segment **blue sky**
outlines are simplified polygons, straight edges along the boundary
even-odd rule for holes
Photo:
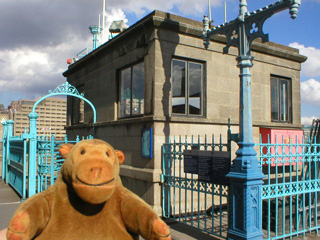
[[[7,106],[14,100],[26,98],[31,99],[43,96],[66,80],[61,74],[69,67],[66,62],[67,58],[72,58],[83,49],[92,45],[92,37],[88,29],[89,26],[98,24],[98,16],[102,11],[102,0],[57,0],[53,1],[45,0],[0,0],[0,7],[0,61],[0,102]],[[298,48],[301,54],[305,55],[309,58],[302,66],[301,83],[302,123],[307,124],[315,117],[320,118],[320,24],[320,0],[301,0],[302,4],[299,8],[298,19],[291,20],[288,10],[276,14],[266,21],[264,28],[264,32],[269,34],[269,40],[282,44]],[[202,21],[204,15],[208,13],[208,0],[168,0],[164,1],[154,0],[106,0],[107,25],[114,20],[124,19],[127,25],[131,25],[155,9],[164,11],[197,20]],[[214,23],[218,25],[224,22],[224,0],[211,0],[211,6]],[[237,17],[239,10],[239,0],[227,0],[227,21],[232,20]],[[249,12],[276,2],[271,0],[247,0]]]

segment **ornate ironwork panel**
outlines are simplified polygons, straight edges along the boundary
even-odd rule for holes
[[[294,143],[286,141],[284,137],[282,143],[261,143],[256,145],[259,149],[259,158],[264,174],[267,176],[262,187],[262,201],[263,199],[262,221],[265,239],[276,239],[290,237],[300,234],[304,234],[310,231],[314,231],[318,232],[320,225],[319,219],[320,215],[320,198],[319,194],[320,188],[320,182],[319,178],[320,170],[320,144],[307,144],[302,142],[298,143],[298,139]]]
[[[59,154],[58,150],[61,145],[66,143],[70,143],[74,144],[84,139],[92,139],[93,137],[91,136],[79,138],[79,136],[74,140],[70,140],[66,135],[64,140],[56,140],[53,134],[50,138],[47,136],[39,136],[37,142],[37,157],[38,161],[37,166],[37,173],[38,177],[37,186],[37,192],[41,192],[48,188],[49,186],[53,185],[58,175],[64,160]]]
[[[228,186],[208,182],[200,181],[197,174],[187,173],[184,164],[185,159],[183,154],[184,150],[190,150],[225,151],[229,150],[229,144],[222,144],[221,135],[216,144],[214,136],[211,139],[206,136],[202,137],[195,137],[180,137],[174,138],[172,142],[163,145],[163,173],[162,177],[163,187],[163,216],[197,228],[205,232],[222,237],[226,237],[228,225]]]

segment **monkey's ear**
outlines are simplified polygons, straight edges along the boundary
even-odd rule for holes
[[[62,158],[66,159],[68,155],[68,154],[74,145],[72,144],[64,144],[59,148],[59,152]]]
[[[125,159],[125,157],[122,151],[116,150],[115,151],[115,152],[117,156],[119,163],[120,166],[124,161]]]

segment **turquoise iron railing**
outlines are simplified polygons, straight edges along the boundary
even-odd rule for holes
[[[53,185],[57,177],[64,159],[59,156],[58,150],[62,143],[76,143],[84,139],[89,139],[94,138],[91,136],[79,138],[78,136],[75,140],[70,140],[65,135],[65,139],[59,140],[55,139],[53,135],[50,138],[46,137],[40,136],[35,139],[35,149],[33,149],[34,155],[30,155],[30,148],[34,145],[31,145],[31,135],[25,132],[25,133],[19,136],[13,136],[13,121],[10,120],[2,124],[4,125],[4,132],[2,140],[3,151],[2,154],[2,179],[14,188],[23,200],[36,193],[44,190]],[[30,172],[30,168],[34,169],[35,174],[33,176]],[[30,194],[30,189],[32,190],[32,194]]]
[[[172,219],[181,223],[195,227],[205,232],[222,237],[226,237],[228,225],[228,213],[227,208],[228,186],[215,184],[198,180],[198,174],[184,173],[184,150],[190,150],[194,149],[198,150],[217,151],[228,151],[228,144],[223,144],[220,135],[219,143],[215,143],[213,135],[211,139],[206,136],[202,138],[198,137],[181,137],[173,138],[173,141],[163,145],[162,149],[163,153],[163,173],[162,177],[163,187],[163,216]]]
[[[282,141],[281,143],[264,143],[256,144],[259,148],[259,157],[263,172],[267,177],[262,188],[263,210],[263,226],[265,239],[277,239],[295,236],[299,234],[305,235],[306,232],[315,231],[317,234],[320,227],[319,219],[320,213],[320,198],[319,194],[320,186],[319,174],[320,144],[312,144],[298,143],[297,138],[295,143]]]
[[[4,129],[2,144],[3,146],[2,177],[5,181],[13,186],[23,196],[21,198],[30,197],[36,193],[42,191],[54,183],[63,161],[61,158],[56,158],[59,144],[70,142],[76,142],[80,140],[79,138],[74,141],[67,140],[67,136],[63,141],[56,141],[53,135],[50,139],[37,136],[37,118],[39,117],[36,111],[37,105],[45,99],[53,96],[62,95],[79,98],[86,102],[91,106],[93,113],[93,123],[95,123],[97,118],[96,110],[93,104],[81,93],[73,86],[66,82],[65,84],[61,84],[53,91],[49,90],[49,94],[37,100],[28,116],[30,121],[28,134],[26,131],[20,136],[13,137],[13,120],[9,120],[3,123]],[[28,171],[26,167],[28,164]]]
[[[27,141],[25,138],[18,136],[20,137],[12,137],[7,140],[6,157],[7,164],[6,167],[6,182],[10,185],[18,192],[22,199],[25,199],[27,195],[26,192],[26,187],[27,177],[26,173],[27,151]]]
[[[37,192],[41,192],[46,189],[50,186],[53,185],[59,173],[61,167],[64,161],[60,156],[58,150],[61,145],[66,143],[70,143],[75,144],[81,140],[88,139],[92,139],[92,136],[84,137],[80,138],[78,135],[75,140],[69,140],[66,134],[65,139],[59,140],[55,139],[53,134],[50,138],[47,136],[40,136],[37,141],[38,163],[38,177]]]
[[[27,197],[27,191],[26,187],[27,179],[26,169],[28,146],[28,135],[25,133],[19,136],[13,136],[13,120],[9,120],[2,123],[4,125],[4,129],[2,143],[3,150],[2,155],[2,179],[7,183],[13,188],[14,188],[23,200]]]

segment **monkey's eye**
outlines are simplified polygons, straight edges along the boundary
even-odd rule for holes
[[[110,157],[109,153],[107,151],[106,153],[107,157]]]
[[[80,151],[81,155],[85,154],[85,150],[83,150],[85,149],[81,150],[81,153]]]

